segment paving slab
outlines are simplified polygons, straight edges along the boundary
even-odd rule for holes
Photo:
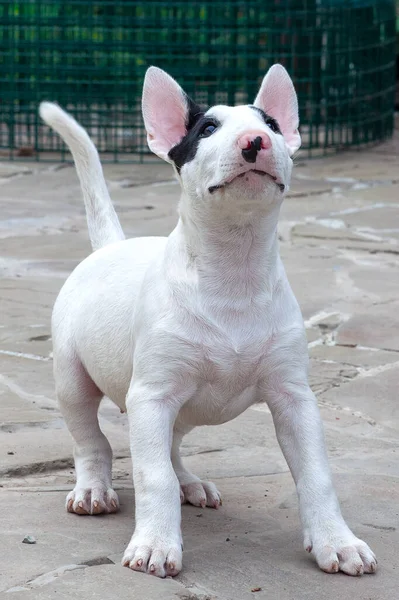
[[[121,566],[106,562],[101,565],[101,558],[99,562],[89,566],[81,565],[67,565],[38,577],[25,586],[15,586],[9,593],[10,600],[28,599],[34,597],[41,600],[70,599],[74,595],[78,595],[82,598],[102,600],[106,598],[123,598],[127,597],[133,600],[191,600],[201,599],[196,594],[192,594],[172,579],[162,581],[156,578],[152,578],[144,583],[142,574],[129,572]],[[143,584],[145,588],[145,596],[143,596]]]
[[[399,352],[399,301],[394,301],[390,300],[389,302],[370,306],[365,310],[359,311],[346,322],[340,326],[337,332],[337,342],[342,345],[374,347],[386,350],[391,350]]]
[[[318,570],[313,561],[303,550],[292,481],[288,473],[282,476],[243,477],[216,480],[225,498],[225,506],[218,511],[183,506],[183,533],[185,540],[185,570],[176,580],[176,586],[162,588],[150,578],[138,576],[118,566],[132,528],[133,499],[131,491],[120,491],[122,510],[118,515],[95,518],[78,517],[59,510],[63,492],[22,492],[8,491],[2,499],[2,509],[6,509],[6,515],[14,515],[11,523],[8,516],[4,528],[4,548],[2,590],[14,594],[26,593],[27,598],[50,598],[54,592],[77,597],[86,589],[95,597],[113,586],[130,594],[140,590],[145,598],[156,590],[163,599],[171,592],[182,598],[222,598],[237,600],[251,598],[252,589],[261,587],[260,598],[278,597],[282,599],[315,598],[349,597],[386,599],[395,589],[395,571],[398,567],[398,555],[392,553],[392,547],[398,543],[396,498],[399,491],[396,479],[377,475],[373,477],[344,475],[335,477],[345,516],[358,534],[366,538],[380,556],[381,572],[375,576],[354,579],[341,576],[326,576]],[[62,571],[70,566],[96,565],[101,568],[93,579],[92,567],[84,567],[91,588],[82,587],[81,573]],[[27,533],[36,537],[36,544],[31,546],[21,543]],[[58,513],[57,523],[49,524],[48,514]]]
[[[348,406],[354,411],[373,420],[381,426],[394,429],[399,429],[399,409],[398,394],[399,372],[399,355],[397,362],[376,367],[361,375],[338,390],[333,388],[328,390],[320,396],[321,400],[344,407]],[[399,473],[399,463],[398,465],[398,475]]]

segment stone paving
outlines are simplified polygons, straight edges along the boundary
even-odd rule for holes
[[[280,226],[281,252],[293,287],[302,308],[308,334],[311,359],[311,384],[317,395],[325,426],[329,455],[344,514],[356,533],[370,544],[379,557],[379,573],[357,579],[321,573],[303,550],[293,483],[275,438],[271,417],[265,405],[252,408],[233,422],[214,428],[199,428],[186,438],[183,449],[189,468],[205,479],[216,480],[225,500],[221,511],[183,506],[184,570],[177,579],[163,581],[121,568],[120,560],[133,528],[133,498],[126,418],[107,400],[101,408],[102,426],[114,448],[114,480],[121,499],[121,513],[104,517],[80,517],[64,512],[64,497],[73,485],[72,443],[57,407],[53,388],[50,324],[51,307],[66,276],[90,252],[82,199],[74,169],[71,165],[23,162],[0,164],[1,213],[0,218],[0,549],[0,592],[8,598],[24,599],[77,598],[126,598],[149,600],[242,600],[274,598],[281,600],[385,600],[399,597],[399,447],[399,293],[399,132],[392,140],[372,149],[309,161],[299,155],[291,190],[282,210]],[[174,227],[179,188],[168,165],[105,165],[105,174],[126,235],[167,234]],[[35,536],[36,544],[22,544],[25,535]]]

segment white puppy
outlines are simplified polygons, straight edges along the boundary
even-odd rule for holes
[[[123,565],[162,577],[177,574],[182,568],[181,499],[197,506],[219,507],[222,499],[214,484],[202,481],[183,467],[178,448],[184,435],[197,425],[219,424],[234,418],[255,403],[266,401],[272,413],[279,442],[296,483],[306,551],[313,552],[320,569],[357,575],[376,571],[376,558],[368,546],[351,532],[342,517],[329,470],[320,416],[314,394],[309,388],[307,343],[301,313],[289,284],[279,254],[277,228],[279,209],[291,179],[292,155],[300,146],[297,99],[292,81],[283,67],[276,65],[266,74],[253,106],[214,106],[204,113],[165,72],[151,66],[146,75],[143,96],[143,113],[150,149],[173,165],[182,188],[178,224],[169,237],[125,240],[108,193],[96,149],[84,130],[55,104],[42,103],[40,116],[60,134],[72,151],[84,195],[90,236],[94,252],[76,268],[60,292],[53,311],[54,368],[57,394],[64,418],[75,441],[76,486],[67,498],[67,510],[81,515],[117,511],[118,499],[111,482],[112,450],[98,423],[97,410],[104,394],[128,413],[136,506],[136,527],[123,559]]]

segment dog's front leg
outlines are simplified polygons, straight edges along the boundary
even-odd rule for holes
[[[171,461],[171,448],[174,424],[179,408],[175,400],[171,401],[154,393],[153,389],[132,385],[127,400],[127,411],[129,420],[130,442],[133,466],[133,477],[135,492],[135,530],[121,563],[134,570],[141,571],[160,577],[177,575],[182,568],[182,554],[180,486]]]
[[[268,389],[268,404],[272,413],[279,443],[286,459],[296,484],[300,508],[300,513],[304,534],[304,545],[306,550],[313,553],[320,568],[325,571],[332,573],[340,570],[350,575],[375,572],[377,563],[374,555],[366,543],[356,537],[347,526],[342,516],[337,498],[333,486],[326,451],[322,424],[316,399],[306,382],[288,383],[286,372],[284,377],[282,373],[273,383],[273,389]]]

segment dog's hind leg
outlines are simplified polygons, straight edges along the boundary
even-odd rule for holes
[[[112,452],[109,442],[101,430],[98,421],[98,409],[103,395],[88,375],[77,357],[64,357],[55,356],[55,366],[54,370],[56,385],[56,390],[60,408],[68,428],[75,442],[74,453],[76,476],[76,486],[68,495],[66,501],[66,508],[70,512],[82,515],[92,515],[117,512],[119,505],[118,496],[112,488]]]
[[[188,471],[183,464],[180,452],[180,445],[183,438],[192,428],[183,428],[175,426],[173,436],[171,455],[172,464],[180,484],[180,494],[182,503],[186,502],[196,506],[204,508],[206,506],[217,509],[222,503],[221,495],[216,487],[212,482],[202,481],[195,475]]]

